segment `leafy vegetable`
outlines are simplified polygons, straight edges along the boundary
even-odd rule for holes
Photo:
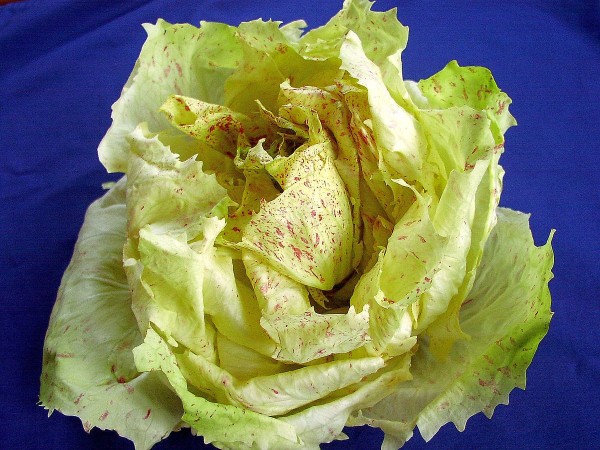
[[[384,448],[397,448],[410,438],[416,425],[428,440],[448,421],[463,429],[468,418],[481,410],[489,416],[514,387],[525,387],[525,371],[551,320],[549,285],[553,256],[550,243],[535,247],[525,214],[498,207],[504,173],[499,164],[506,130],[516,123],[508,110],[510,102],[486,68],[460,66],[454,61],[428,79],[416,83],[402,79],[401,55],[409,32],[397,21],[395,11],[373,12],[367,0],[349,0],[329,24],[303,34],[304,23],[248,22],[236,28],[222,24],[171,25],[163,21],[146,26],[148,38],[120,99],[113,106],[113,123],[100,145],[99,156],[108,171],[127,174],[106,195],[90,206],[71,261],[63,279],[46,338],[40,400],[46,408],[81,417],[85,428],[113,429],[145,450],[181,426],[190,427],[219,448],[318,448],[318,444],[344,438],[343,427],[367,424],[385,430]]]

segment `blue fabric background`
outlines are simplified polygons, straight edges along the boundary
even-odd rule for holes
[[[512,111],[520,125],[508,132],[505,153],[501,162],[507,172],[501,205],[532,213],[532,228],[537,244],[543,243],[552,227],[557,229],[554,245],[556,254],[555,277],[551,284],[555,317],[528,372],[528,390],[512,392],[509,406],[498,406],[491,422],[481,414],[471,419],[462,435],[448,424],[427,444],[417,435],[405,445],[406,449],[539,449],[598,448],[600,399],[600,287],[598,261],[600,254],[600,190],[598,186],[600,143],[600,3],[596,0],[551,0],[500,2],[380,0],[374,8],[382,11],[398,5],[399,19],[412,29],[403,61],[406,78],[419,79],[439,71],[451,58],[463,65],[483,65],[491,69],[498,83],[513,99]],[[62,273],[66,267],[87,205],[102,194],[100,183],[117,178],[106,174],[97,159],[96,147],[110,123],[110,106],[118,97],[146,36],[140,24],[162,18],[174,22],[221,21],[234,24],[259,17],[286,21],[304,17],[311,27],[321,25],[341,7],[341,1],[304,0],[295,2],[279,0],[248,1],[220,0],[43,1],[29,0],[0,7],[0,449],[131,449],[133,445],[111,432],[92,431],[88,436],[77,419],[56,413],[49,418],[37,404],[44,334]],[[348,431],[353,440],[322,446],[326,449],[378,449],[382,433],[366,427]],[[181,431],[158,445],[157,449],[206,448],[201,440]]]

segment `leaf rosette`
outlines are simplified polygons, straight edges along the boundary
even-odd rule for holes
[[[508,109],[510,102],[487,69],[449,63],[441,72],[417,83],[402,79],[401,56],[409,31],[397,21],[395,11],[373,12],[369,1],[353,0],[326,25],[303,34],[305,24],[253,21],[234,27],[223,24],[172,25],[163,21],[145,26],[148,36],[133,72],[113,110],[113,123],[99,147],[99,156],[108,171],[127,174],[89,209],[71,262],[63,280],[46,339],[40,401],[48,408],[79,416],[87,428],[112,429],[147,449],[174,430],[186,425],[219,448],[318,448],[318,444],[344,438],[343,427],[367,424],[385,430],[384,449],[402,446],[417,425],[426,440],[450,420],[462,429],[470,416],[482,410],[489,416],[514,387],[524,387],[525,372],[551,318],[548,282],[553,259],[550,243],[535,247],[526,215],[498,207],[503,171],[499,164],[506,130],[515,123]]]

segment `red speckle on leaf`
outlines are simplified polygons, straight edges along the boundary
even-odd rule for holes
[[[239,232],[242,230],[238,227],[234,227],[231,229],[235,232]]]
[[[505,107],[505,102],[503,101],[498,104],[498,109],[496,110],[496,114],[500,114],[504,111]]]
[[[74,401],[75,404],[79,404],[81,400],[84,395],[84,393],[80,393],[76,399]]]
[[[225,152],[225,154],[228,158],[233,159],[235,158],[235,154],[234,156],[233,153],[229,151]]]
[[[127,380],[126,380],[124,376],[119,376],[117,380],[119,384],[120,382],[121,384],[126,383]]]
[[[361,139],[364,143],[368,145],[369,143],[369,139],[367,134],[365,130],[363,129],[360,130],[359,135]]]
[[[319,245],[320,241],[320,236],[317,232],[315,235],[314,243],[315,247]]]
[[[265,283],[260,285],[260,292],[264,295],[266,295],[269,290],[269,288],[268,284]]]
[[[480,89],[477,92],[477,96],[479,100],[483,100],[482,99],[484,96],[484,94],[491,94],[492,92],[486,85],[482,85]]]
[[[143,419],[145,420],[149,418],[151,413],[151,409],[148,409],[146,414]]]
[[[179,77],[182,77],[182,69],[179,63],[176,62],[175,64]]]
[[[402,236],[398,236],[397,240],[405,240],[409,237],[405,235],[400,235]]]
[[[294,231],[293,224],[292,226],[291,222],[287,221],[287,228],[289,232],[293,235],[295,234]]]
[[[102,421],[103,421],[108,417],[109,413],[108,411],[104,411],[100,417],[98,418]]]
[[[292,246],[292,248],[297,259],[300,261],[302,256],[302,251],[298,248],[294,246]]]
[[[408,253],[409,253],[417,260],[422,262],[426,262],[424,261],[422,261],[417,254],[413,251],[409,251]]]
[[[276,389],[271,389],[275,394],[279,394],[279,390],[278,392]]]
[[[505,366],[498,368],[497,371],[501,372],[504,376],[509,377],[510,377],[511,373],[511,371],[509,367]]]

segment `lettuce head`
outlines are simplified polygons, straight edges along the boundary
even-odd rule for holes
[[[395,11],[373,12],[367,0],[346,0],[342,10],[325,25],[304,33],[302,20],[288,24],[257,20],[234,27],[218,23],[145,25],[148,38],[112,114],[113,123],[99,146],[99,158],[109,172],[123,172],[123,178],[90,207],[58,294],[45,341],[40,401],[48,409],[80,417],[85,428],[113,429],[144,450],[184,426],[220,449],[317,449],[319,444],[345,438],[343,427],[369,425],[384,430],[383,449],[397,448],[410,438],[416,425],[427,441],[448,421],[463,429],[468,418],[481,410],[489,417],[514,387],[525,387],[525,371],[549,325],[552,247],[534,245],[526,214],[498,207],[504,173],[498,161],[504,149],[504,134],[515,122],[509,111],[510,100],[485,67],[461,67],[455,60],[430,78],[415,82],[402,79],[401,57],[409,30],[398,22]]]

